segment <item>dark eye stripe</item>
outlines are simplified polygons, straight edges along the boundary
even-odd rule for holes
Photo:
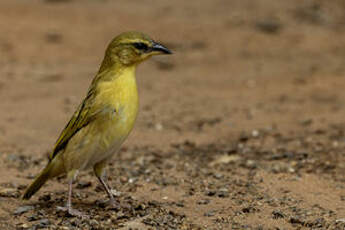
[[[147,51],[148,50],[148,46],[144,43],[138,42],[134,43],[133,44],[133,45],[136,49],[144,51]]]

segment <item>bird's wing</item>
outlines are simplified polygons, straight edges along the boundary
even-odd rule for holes
[[[79,131],[86,126],[95,119],[95,117],[102,111],[97,109],[93,106],[95,99],[94,101],[95,93],[95,88],[90,88],[88,93],[84,101],[80,104],[78,108],[64,129],[61,133],[56,143],[52,153],[50,154],[49,158],[50,162],[59,152],[65,148],[71,138]]]

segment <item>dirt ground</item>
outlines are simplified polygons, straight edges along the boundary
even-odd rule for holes
[[[345,229],[345,223],[345,75],[345,4],[343,0],[322,1],[312,0],[201,0],[197,1],[143,0],[128,1],[124,0],[43,0],[39,1],[1,0],[0,9],[0,229],[237,229]],[[115,195],[124,207],[115,211],[108,206],[108,199],[92,172],[82,172],[75,185],[73,202],[76,208],[89,215],[91,219],[81,219],[68,216],[55,207],[65,205],[67,193],[67,183],[64,177],[49,181],[30,201],[21,201],[20,196],[32,179],[47,162],[47,156],[62,129],[85,94],[89,84],[98,69],[108,42],[118,33],[130,30],[144,31],[173,50],[175,55],[156,57],[140,66],[137,75],[140,98],[140,111],[135,128],[123,147],[110,164],[108,175]]]

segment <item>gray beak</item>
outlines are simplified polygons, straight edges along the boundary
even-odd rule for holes
[[[172,54],[172,52],[167,48],[161,44],[160,44],[156,42],[154,42],[152,47],[152,51],[160,52],[164,54]]]

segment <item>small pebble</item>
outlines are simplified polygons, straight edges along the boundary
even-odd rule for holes
[[[93,227],[95,227],[99,225],[99,222],[93,219],[89,221],[89,224]]]
[[[257,164],[256,161],[252,160],[247,160],[245,164],[246,167],[250,169],[254,169],[257,168]]]
[[[217,193],[218,195],[218,197],[225,198],[225,197],[229,197],[229,190],[226,188],[220,188]]]
[[[112,193],[114,197],[120,197],[122,193],[121,192],[116,190],[117,189],[111,189],[111,193]]]
[[[205,195],[210,196],[214,196],[216,193],[216,191],[212,190],[207,190],[205,193]]]
[[[260,133],[259,132],[258,130],[253,130],[252,133],[252,137],[258,137]]]
[[[25,229],[29,228],[29,225],[25,223],[20,226],[22,229]]]
[[[163,129],[163,125],[160,123],[156,123],[155,126],[155,128],[157,131],[161,131]]]
[[[81,189],[83,189],[91,186],[93,184],[89,181],[80,181],[80,183],[79,181],[76,187],[76,188]]]
[[[345,218],[340,218],[342,219],[338,219],[337,218],[336,223],[345,223]]]
[[[35,221],[39,219],[39,215],[35,214],[29,216],[28,215],[27,220],[31,222],[31,221]]]
[[[209,211],[205,213],[204,212],[204,216],[209,217],[211,217],[215,215],[216,211],[214,210],[210,210],[212,211]]]
[[[283,214],[284,213],[279,210],[275,210],[272,212],[273,218],[274,219],[283,218],[286,216]]]
[[[50,224],[50,223],[49,219],[41,219],[39,222],[40,225],[46,226]]]
[[[20,215],[34,209],[34,206],[20,206],[22,207],[18,207],[14,212],[15,215]]]
[[[18,198],[20,195],[19,191],[17,189],[9,188],[3,188],[5,189],[1,189],[0,192],[0,197],[7,197]]]
[[[208,199],[201,199],[203,200],[200,200],[196,203],[200,205],[205,205],[210,203],[210,200]]]

